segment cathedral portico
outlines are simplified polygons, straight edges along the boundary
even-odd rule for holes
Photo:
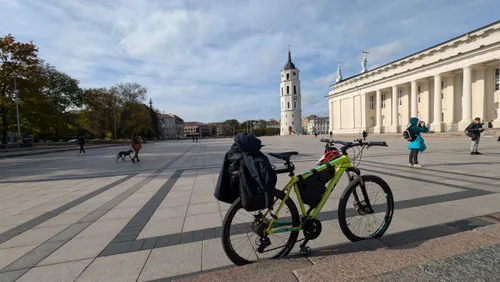
[[[401,132],[406,126],[410,117],[417,117],[428,123],[435,132],[464,130],[475,116],[487,121],[494,120],[495,125],[500,126],[499,109],[500,94],[498,74],[500,66],[500,21],[484,27],[404,58],[340,81],[333,85],[327,97],[329,101],[331,130],[335,133],[357,133],[363,130],[376,133],[391,132]],[[361,122],[351,122],[347,120],[352,116],[363,119]],[[339,105],[350,104],[349,99],[354,103],[354,110]],[[361,99],[360,103],[355,101]]]

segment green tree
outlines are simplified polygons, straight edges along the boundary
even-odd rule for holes
[[[57,70],[52,66],[45,63],[40,64],[38,73],[43,79],[43,86],[41,90],[43,95],[46,100],[45,118],[49,121],[51,130],[55,136],[55,138],[58,138],[62,129],[64,134],[68,134],[68,119],[71,115],[68,111],[71,108],[81,107],[83,102],[83,91],[79,86],[79,81],[64,73]]]
[[[13,84],[14,76],[28,76],[37,71],[38,61],[38,48],[32,42],[26,43],[17,42],[14,36],[10,34],[4,37],[0,37],[0,116],[2,120],[2,142],[3,144],[7,143],[7,135],[9,128],[9,118],[15,116],[15,109],[13,97]]]
[[[137,83],[120,83],[110,89],[110,91],[114,92],[119,97],[121,106],[120,117],[118,125],[118,130],[123,134],[130,129],[126,129],[127,120],[131,118],[133,105],[138,103],[142,103],[146,99],[147,89],[139,84]]]
[[[101,88],[99,89],[88,89],[84,91],[83,101],[86,107],[83,113],[83,123],[84,127],[88,128],[100,138],[105,138],[113,135],[115,121],[117,117],[116,111],[119,107],[120,100],[116,93],[105,88]]]

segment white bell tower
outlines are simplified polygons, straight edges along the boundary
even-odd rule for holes
[[[299,69],[296,68],[291,59],[291,53],[289,48],[288,53],[288,61],[281,73],[280,93],[281,101],[281,112],[280,135],[284,136],[285,135],[302,134],[302,124],[301,101],[301,92],[299,76]]]

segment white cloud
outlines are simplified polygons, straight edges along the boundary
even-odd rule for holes
[[[457,1],[452,16],[441,12],[449,10],[449,5],[437,3],[429,7],[418,0],[398,1],[342,1],[320,0],[312,2],[304,0],[203,1],[199,0],[119,0],[109,1],[87,0],[22,0],[0,0],[0,33],[11,33],[22,41],[32,40],[39,46],[41,57],[81,81],[84,87],[110,86],[122,81],[134,81],[145,85],[157,108],[180,115],[186,120],[210,121],[217,120],[279,117],[279,73],[286,62],[287,44],[291,45],[294,64],[300,68],[303,94],[303,114],[316,113],[327,113],[327,104],[324,97],[335,80],[337,65],[341,65],[344,78],[359,73],[363,47],[369,49],[368,63],[371,68],[436,43],[437,38],[443,40],[466,31],[460,18],[474,12],[482,14],[481,18],[467,20],[471,30],[495,19],[496,0],[483,0],[483,6],[474,5],[466,1]],[[428,20],[420,22],[413,20],[424,17]],[[433,28],[439,23],[440,29]]]

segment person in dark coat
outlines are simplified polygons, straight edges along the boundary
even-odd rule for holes
[[[470,154],[473,155],[481,155],[481,154],[478,150],[479,143],[481,134],[484,130],[481,123],[480,122],[480,118],[476,117],[478,118],[475,118],[474,122],[469,125],[466,129],[468,132],[471,139],[471,150]]]
[[[78,139],[78,143],[80,147],[80,149],[79,154],[86,153],[84,148],[85,140],[84,136],[80,136]]]

